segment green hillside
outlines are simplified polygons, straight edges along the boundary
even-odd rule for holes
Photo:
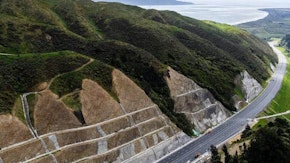
[[[76,53],[68,51],[62,51],[60,52],[47,53],[39,54],[28,54],[16,55],[4,56],[0,55],[0,68],[1,72],[0,77],[0,113],[11,113],[11,109],[17,97],[17,94],[22,93],[33,91],[33,87],[39,83],[48,81],[55,76],[62,73],[70,71],[79,67],[90,60],[86,57]]]
[[[71,71],[89,61],[85,56],[96,59],[93,63],[81,72],[71,72],[57,79],[50,89],[61,96],[80,87],[80,79],[89,77],[97,81],[110,92],[109,81],[103,73],[104,69],[109,72],[114,67],[119,69],[134,80],[172,120],[180,127],[190,133],[190,127],[182,114],[173,113],[173,104],[164,77],[166,73],[166,67],[169,66],[195,81],[201,86],[209,89],[214,95],[219,100],[230,110],[234,110],[232,98],[235,88],[234,79],[241,72],[246,70],[262,84],[270,75],[269,64],[277,62],[277,58],[267,44],[246,32],[235,27],[209,22],[204,22],[182,16],[174,12],[166,11],[147,10],[137,7],[129,6],[118,3],[106,3],[102,2],[96,3],[88,0],[0,0],[0,53],[18,54],[14,56],[1,56],[0,87],[0,99],[1,113],[10,112],[16,96],[21,93],[28,91],[41,81],[46,81],[61,73]],[[66,65],[67,69],[50,70],[50,63],[57,67]],[[30,71],[35,71],[32,76],[27,75],[21,70]],[[58,52],[66,50],[73,51],[76,53],[68,52]],[[27,53],[34,53],[31,59]],[[73,82],[68,87],[68,82]],[[68,53],[72,55],[64,55]]]

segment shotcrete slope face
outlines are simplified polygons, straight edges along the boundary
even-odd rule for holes
[[[194,125],[196,130],[202,132],[211,127],[225,120],[230,114],[222,104],[214,98],[212,94],[207,90],[200,87],[195,82],[181,74],[177,72],[170,67],[168,67],[169,74],[166,78],[167,83],[170,90],[171,97],[173,98],[175,103],[174,106],[175,111],[179,113],[184,113],[189,121]]]

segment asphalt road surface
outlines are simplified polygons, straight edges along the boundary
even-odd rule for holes
[[[278,55],[279,59],[279,63],[268,85],[264,90],[259,97],[258,97],[253,101],[246,107],[241,111],[235,114],[230,118],[226,121],[215,128],[211,130],[211,132],[206,134],[202,136],[176,151],[157,161],[163,163],[172,163],[170,162],[179,163],[185,163],[189,161],[193,161],[196,154],[198,153],[202,154],[206,152],[210,147],[210,145],[219,145],[238,133],[244,129],[248,121],[248,119],[252,119],[256,117],[272,100],[280,89],[283,79],[284,75],[286,71],[287,61],[283,54],[278,50],[274,47],[274,43],[270,41],[269,45],[273,48],[274,52]]]

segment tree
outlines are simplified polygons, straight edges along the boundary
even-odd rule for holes
[[[233,161],[231,162],[235,163],[239,163],[239,159],[238,152],[236,151],[234,156],[233,157]]]
[[[225,146],[224,144],[222,149],[225,155],[225,159],[224,162],[226,163],[230,163],[232,158],[229,153],[226,145]]]
[[[284,139],[281,132],[284,130],[280,130],[278,134],[278,128],[263,128],[259,130],[258,130],[256,134],[254,139],[250,142],[250,146],[245,151],[245,158],[249,163],[253,162],[262,162],[266,163],[279,162],[289,162],[290,152],[290,145],[289,147],[290,142],[289,139]]]
[[[249,125],[246,125],[245,129],[242,133],[241,138],[245,138],[249,137],[252,133],[252,131]]]
[[[214,163],[221,163],[221,158],[216,147],[213,145],[211,145],[210,148],[212,156],[211,157],[211,162]]]

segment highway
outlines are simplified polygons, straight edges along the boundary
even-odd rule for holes
[[[248,121],[248,119],[252,119],[256,117],[272,100],[275,96],[281,87],[284,75],[286,71],[287,61],[285,57],[279,50],[274,47],[274,42],[269,42],[269,44],[277,55],[278,55],[279,61],[271,80],[269,80],[268,86],[264,90],[259,96],[246,107],[242,110],[235,114],[224,122],[218,126],[211,130],[211,132],[203,135],[187,144],[178,150],[156,161],[162,163],[172,163],[170,162],[179,163],[183,163],[193,161],[196,154],[198,153],[202,154],[209,150],[211,144],[216,146],[221,144],[244,129]]]

